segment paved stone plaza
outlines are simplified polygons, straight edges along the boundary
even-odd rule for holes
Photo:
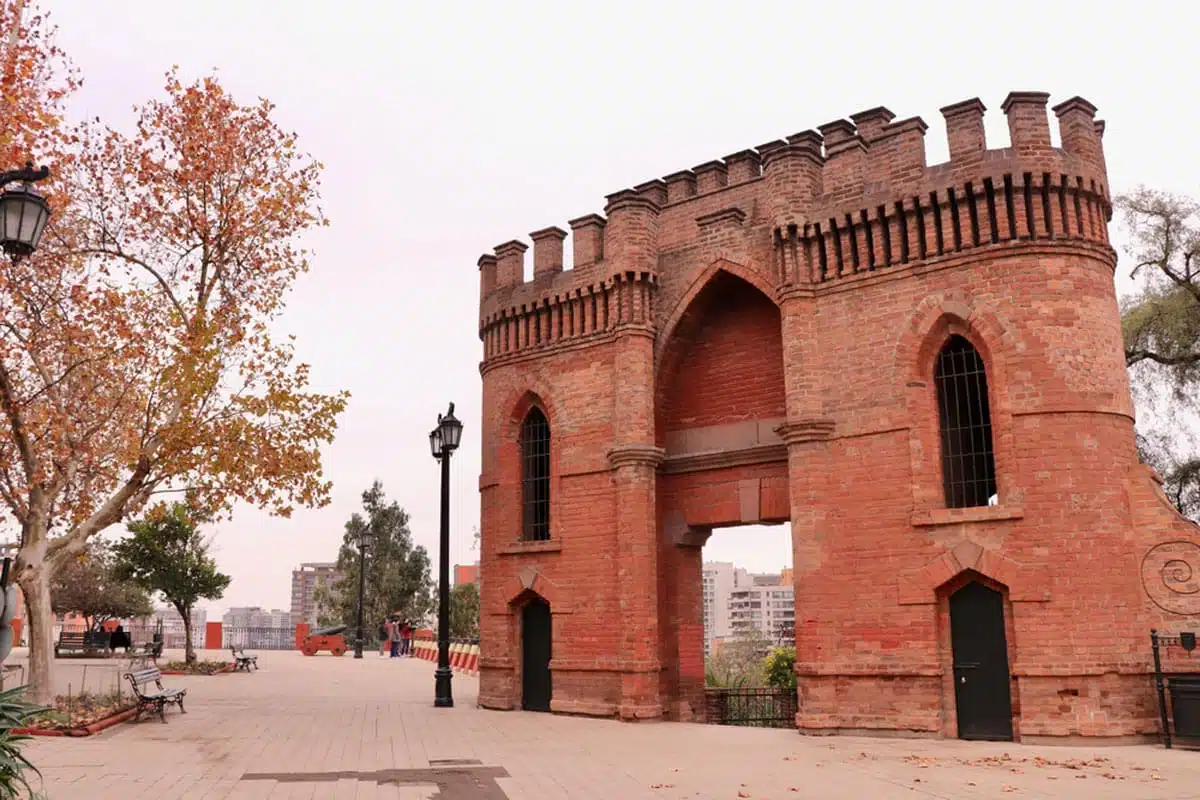
[[[1040,747],[927,740],[800,737],[796,732],[668,723],[625,724],[607,720],[476,709],[477,679],[459,675],[455,680],[456,708],[433,709],[433,665],[423,661],[389,660],[369,652],[362,662],[326,656],[306,658],[295,652],[262,652],[257,674],[163,679],[188,688],[187,715],[169,712],[167,725],[154,720],[125,725],[86,739],[38,739],[28,751],[43,771],[50,800],[100,799],[211,800],[234,798],[513,800],[528,798],[955,798],[993,797],[1138,799],[1200,797],[1200,754],[1157,747]],[[88,686],[104,684],[117,665],[88,662]],[[60,662],[61,682],[80,685],[82,662]]]

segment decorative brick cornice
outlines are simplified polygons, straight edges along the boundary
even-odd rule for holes
[[[832,437],[835,427],[834,421],[826,418],[808,418],[779,426],[775,431],[788,446],[803,443],[825,441]]]
[[[746,218],[746,213],[740,208],[735,206],[722,209],[697,217],[696,222],[702,230],[714,226],[725,224],[731,224],[737,226],[741,226],[744,222]]]
[[[777,462],[787,460],[786,446],[776,443],[767,443],[749,447],[727,450],[678,454],[669,456],[664,460],[663,469],[664,473],[673,474]]]
[[[776,301],[781,305],[788,301],[800,299],[812,299],[816,297],[816,293],[812,284],[783,284],[776,289]]]
[[[665,457],[665,449],[651,445],[639,444],[630,444],[616,447],[607,452],[607,457],[613,468],[620,468],[624,466],[646,466],[656,469],[663,461]]]

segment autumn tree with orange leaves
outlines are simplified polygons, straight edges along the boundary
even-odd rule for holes
[[[295,506],[324,506],[331,488],[321,473],[320,446],[331,441],[347,394],[323,395],[308,389],[309,367],[294,360],[291,337],[279,341],[271,333],[289,287],[309,266],[310,255],[297,241],[306,232],[327,223],[318,207],[320,165],[298,149],[297,135],[284,132],[272,121],[272,103],[239,104],[211,77],[188,84],[169,71],[164,96],[138,107],[136,131],[126,136],[96,121],[69,129],[62,124],[61,107],[74,85],[74,75],[49,68],[61,55],[49,48],[45,20],[30,16],[23,24],[14,55],[20,67],[5,90],[5,101],[27,89],[49,113],[28,125],[30,134],[0,152],[36,151],[53,172],[46,191],[55,211],[38,253],[17,263],[0,261],[0,402],[7,425],[0,439],[0,497],[20,526],[20,545],[13,572],[25,595],[30,633],[30,693],[37,702],[50,700],[53,643],[50,586],[56,570],[85,549],[89,538],[141,510],[155,493],[177,493],[199,516],[225,516],[239,500],[286,517]]]

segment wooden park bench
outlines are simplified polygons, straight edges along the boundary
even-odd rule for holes
[[[85,637],[85,633],[81,631],[76,632],[63,630],[60,634],[58,643],[55,646],[55,656],[57,657],[64,652],[77,652],[82,653],[86,651]]]
[[[59,641],[55,646],[55,653],[56,657],[65,652],[85,654],[89,652],[104,651],[106,655],[110,649],[110,633],[103,631],[64,631],[60,633]]]
[[[86,651],[97,651],[102,650],[107,652],[111,650],[111,633],[102,630],[100,631],[89,631],[84,633],[84,646]]]
[[[230,650],[235,663],[235,672],[242,670],[249,672],[252,668],[257,670],[257,656],[253,655],[247,656],[243,649],[231,645]]]
[[[152,709],[158,713],[162,722],[165,723],[165,705],[170,704],[178,705],[181,713],[186,713],[183,702],[187,689],[166,689],[161,682],[162,672],[156,667],[148,667],[125,674],[129,681],[133,692],[138,702],[135,721],[139,720],[144,710]],[[154,688],[149,687],[152,683]]]

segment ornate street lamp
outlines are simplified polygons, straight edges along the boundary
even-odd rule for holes
[[[0,195],[0,246],[16,261],[33,253],[39,243],[51,212],[50,206],[43,197],[34,190],[33,183],[49,176],[49,168],[44,166],[35,171],[31,161],[27,161],[24,168],[0,173],[0,187],[7,187],[10,183],[21,181],[20,187],[4,188]]]
[[[353,658],[358,659],[363,658],[364,627],[364,605],[365,583],[365,554],[367,547],[369,529],[365,523],[356,536],[360,557],[360,573],[358,587],[357,626]]]
[[[439,561],[438,665],[435,674],[435,707],[453,707],[453,701],[451,684],[452,680],[449,657],[449,530],[450,498],[449,485],[450,473],[449,466],[452,453],[459,445],[463,425],[453,414],[454,404],[450,402],[447,414],[438,416],[438,424],[429,435],[432,454],[441,464],[441,513]]]

